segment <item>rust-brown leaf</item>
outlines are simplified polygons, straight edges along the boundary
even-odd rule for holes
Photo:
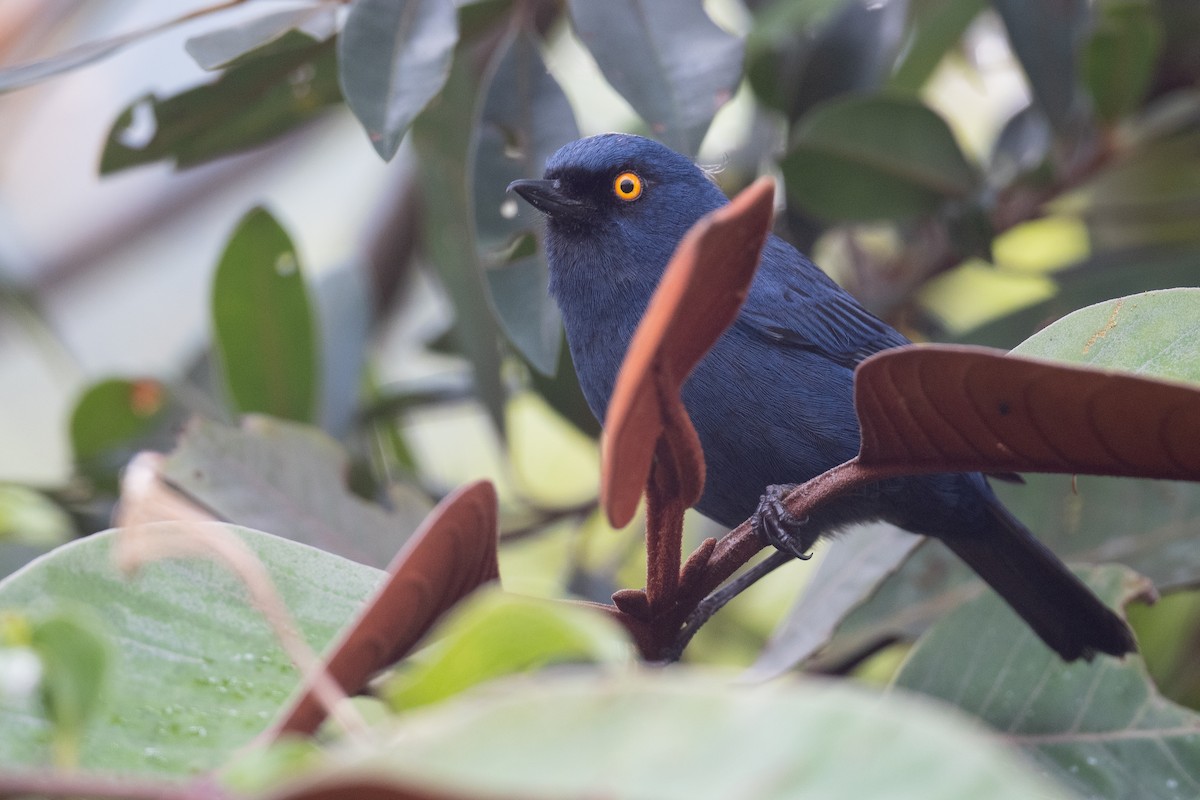
[[[665,433],[676,464],[690,466],[688,473],[677,476],[681,496],[690,496],[689,505],[697,499],[703,484],[703,460],[696,435],[679,400],[679,391],[691,370],[735,319],[751,283],[771,223],[775,182],[765,176],[740,193],[730,204],[702,218],[685,236],[674,254],[634,336],[620,372],[608,410],[602,470],[602,503],[613,526],[622,527],[632,519],[645,485],[658,440]]]
[[[923,471],[973,471],[1054,472],[1171,479],[1200,480],[1200,388],[1143,377],[1009,355],[992,349],[960,346],[932,345],[897,348],[865,359],[856,372],[855,399],[863,434],[859,462],[865,467]]]
[[[330,653],[327,663],[329,673],[348,694],[358,693],[373,674],[404,657],[443,613],[481,584],[498,579],[497,552],[497,500],[494,487],[487,481],[479,481],[456,490],[434,509],[387,569],[390,577],[367,604]],[[271,739],[283,733],[312,733],[320,723],[325,713],[306,689],[271,731]]]

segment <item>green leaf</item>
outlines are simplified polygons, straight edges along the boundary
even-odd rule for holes
[[[1200,676],[1195,669],[1200,643],[1198,632],[1200,625],[1200,591],[1175,591],[1161,598],[1151,606],[1137,605],[1128,608],[1128,619],[1137,637],[1139,648],[1151,677],[1163,695],[1195,710],[1200,704]]]
[[[261,748],[246,748],[236,753],[230,763],[223,764],[220,773],[220,785],[244,796],[252,796],[278,785],[299,774],[303,774],[321,763],[321,747],[314,738],[285,737],[276,740]],[[360,697],[349,701],[355,703],[364,698]]]
[[[397,509],[390,512],[349,493],[344,483],[348,471],[346,455],[336,442],[317,429],[264,417],[247,417],[239,430],[198,418],[192,421],[164,466],[164,476],[176,487],[225,520],[292,539],[375,567],[386,567],[431,508],[428,501],[409,491]]]
[[[1162,26],[1156,6],[1144,0],[1106,0],[1095,5],[1096,26],[1082,51],[1082,73],[1098,116],[1106,122],[1113,123],[1137,110],[1148,88],[1154,72],[1162,40]]]
[[[781,111],[792,121],[799,119],[811,108],[822,102],[846,93],[876,90],[882,85],[904,41],[907,0],[854,0],[838,5],[819,0],[805,3],[777,3],[760,13],[747,43],[747,77],[756,94],[767,104]]]
[[[492,315],[484,312],[488,305],[488,293],[478,256],[473,221],[473,206],[467,169],[479,95],[479,78],[471,71],[480,54],[480,46],[464,42],[456,53],[445,91],[414,123],[412,139],[423,188],[424,212],[424,246],[455,309],[454,341],[473,368],[476,392],[499,430],[503,430],[504,392],[500,377],[499,329]]]
[[[1136,215],[1143,218],[1171,215],[1193,219],[1193,208],[1200,198],[1200,133],[1194,132],[1151,142],[1095,174],[1091,179],[1054,202],[1052,210],[1083,214],[1099,219],[1111,220]]]
[[[1173,288],[1135,295],[1092,305],[1062,318],[1013,349],[1013,353],[1130,372],[1200,384],[1200,288]]]
[[[79,766],[112,772],[187,776],[216,767],[263,729],[299,683],[299,677],[258,612],[248,605],[246,590],[222,568],[208,561],[170,561],[147,566],[129,580],[118,573],[110,558],[115,532],[109,531],[63,546],[0,582],[0,608],[15,609],[29,617],[54,613],[64,602],[89,607],[102,621],[112,643],[113,663],[105,696],[106,711],[87,727],[81,743]],[[325,648],[380,582],[383,573],[312,548],[255,531],[213,524],[238,536],[260,557],[306,640],[318,651]],[[0,694],[0,768],[36,767],[46,760],[52,729],[47,717],[13,705]],[[169,536],[181,534],[176,523],[160,523],[148,534]]]
[[[887,523],[876,523],[853,528],[831,542],[817,569],[748,672],[753,680],[763,680],[779,676],[805,661],[828,643],[838,626],[849,613],[864,603],[884,580],[898,570],[924,540]]]
[[[405,133],[417,116],[446,83],[458,35],[457,11],[452,0],[353,0],[338,42],[341,87],[347,103],[365,129],[373,146],[384,160],[390,160],[395,154]]]
[[[936,696],[978,717],[1028,753],[1052,776],[1087,797],[1177,798],[1200,791],[1200,715],[1159,696],[1140,657],[1131,655],[1121,660],[1103,656],[1092,662],[1063,663],[996,597],[990,593],[959,608],[924,636],[909,656],[896,680],[897,687]],[[1120,606],[1148,589],[1144,580],[1120,566],[1108,566],[1083,573],[1089,585],[1108,604]]]
[[[1045,166],[1053,144],[1053,132],[1045,115],[1032,102],[1011,116],[998,134],[988,159],[988,172],[992,185],[1007,186],[1023,176],[1033,173],[1035,179],[1044,178],[1040,183],[1048,183],[1052,177],[1047,169],[1044,174],[1040,172]]]
[[[0,542],[14,542],[27,545],[47,547],[64,543],[71,538],[75,531],[75,527],[67,513],[43,494],[30,488],[14,484],[0,483]]]
[[[1129,248],[1100,253],[1082,262],[1054,273],[1053,277],[1059,288],[1054,297],[971,331],[960,338],[961,342],[1011,348],[1047,323],[1085,305],[1141,291],[1173,287],[1194,282],[1200,268],[1200,249],[1195,246],[1159,245],[1151,247]]]
[[[1118,560],[1150,578],[1163,591],[1200,584],[1200,553],[1195,545],[1195,532],[1200,526],[1200,485],[1181,482],[1035,474],[1025,476],[1025,485],[993,484],[1004,505],[1028,526],[1042,542],[1065,561],[1082,563]],[[867,600],[843,620],[832,643],[809,664],[814,669],[832,669],[856,658],[864,651],[897,637],[915,638],[945,614],[977,595],[990,593],[969,568],[938,542],[927,542]]]
[[[243,57],[277,41],[290,31],[298,30],[318,41],[324,41],[332,36],[335,29],[336,11],[332,6],[320,5],[276,12],[259,17],[239,25],[210,32],[190,38],[185,43],[185,49],[202,69],[211,70],[222,68]]]
[[[568,6],[575,31],[592,54],[607,80],[648,124],[652,134],[680,152],[695,155],[717,110],[731,99],[741,76],[743,49],[740,39],[718,27],[695,0],[569,0]]]
[[[1020,61],[1028,78],[1035,101],[1059,133],[1071,132],[1078,126],[1085,111],[1076,65],[1079,45],[1090,22],[1088,0],[992,0],[992,4],[1004,23],[1012,49]]]
[[[559,147],[579,136],[570,104],[542,60],[536,40],[529,33],[509,36],[499,49],[485,81],[483,106],[473,142],[471,159],[475,222],[481,261],[485,266],[491,305],[505,333],[516,348],[540,373],[553,375],[562,338],[561,319],[556,305],[548,295],[548,268],[542,248],[528,249],[543,228],[537,212],[505,195],[507,185],[518,178],[541,177],[547,160]]]
[[[161,419],[167,398],[165,387],[156,380],[107,379],[94,384],[86,390],[76,403],[70,422],[70,437],[76,460],[95,459],[110,450],[126,445],[150,432]]]
[[[76,469],[98,486],[115,492],[120,471],[137,450],[146,448],[154,436],[169,428],[169,420],[174,419],[170,395],[166,387],[156,380],[106,379],[90,386],[77,401],[70,420],[69,431]]]
[[[100,164],[100,174],[108,174],[132,167],[170,158],[180,170],[260,145],[310,120],[330,106],[341,102],[333,40],[321,42],[294,30],[237,60],[216,80],[165,99],[149,96],[136,101],[116,118],[108,134]]]
[[[475,692],[405,716],[395,734],[353,763],[342,761],[275,798],[307,796],[305,786],[322,786],[331,794],[369,781],[458,797],[580,798],[740,799],[918,797],[924,800],[1069,797],[967,720],[913,697],[882,697],[843,683],[787,680],[759,686],[733,685],[727,678],[676,669],[619,677],[582,673],[541,675]]]
[[[71,768],[77,765],[79,745],[86,727],[99,710],[109,674],[111,655],[106,626],[87,609],[75,609],[68,613],[59,613],[46,619],[33,621],[30,645],[40,658],[42,670],[42,697],[48,720],[52,723],[57,767]]]
[[[384,685],[383,697],[398,711],[439,702],[478,684],[510,674],[534,671],[548,665],[570,663],[627,664],[631,658],[631,646],[623,628],[605,614],[581,605],[511,595],[497,589],[485,590],[456,608],[434,634],[436,641]]]
[[[1003,503],[1061,557],[1071,561],[1118,560],[1150,578],[1163,590],[1200,583],[1200,554],[1194,544],[1194,533],[1200,521],[1200,484],[1179,482],[1119,479],[1089,476],[1029,475],[1024,486],[996,485]],[[1200,383],[1200,289],[1172,289],[1099,304],[1062,319],[1013,352],[1136,372],[1144,375]],[[839,632],[842,637],[819,661],[824,664],[836,663],[864,647],[894,635],[916,635],[941,615],[984,589],[969,570],[939,544],[929,544],[910,559],[899,572],[845,620]]]
[[[910,37],[888,83],[889,87],[897,90],[915,92],[919,90],[941,61],[947,51],[959,43],[965,30],[987,5],[986,0],[914,0],[910,19]]]
[[[290,237],[265,209],[254,208],[240,221],[223,253],[214,276],[212,306],[215,338],[227,390],[238,411],[245,413],[257,412],[300,421],[312,421],[316,410],[318,372],[315,327],[303,273]]]
[[[321,394],[319,401],[321,427],[337,438],[347,438],[358,422],[362,404],[365,371],[375,315],[371,300],[370,271],[360,263],[350,263],[334,269],[326,269],[316,276],[311,292],[320,343],[320,363],[322,367]]]
[[[959,148],[947,124],[938,115],[915,99],[873,95],[849,97],[828,102],[806,115],[797,128],[791,149],[781,163],[790,197],[817,214],[835,220],[865,220],[881,218],[907,218],[930,212],[949,200],[964,200],[977,188],[978,176]]]

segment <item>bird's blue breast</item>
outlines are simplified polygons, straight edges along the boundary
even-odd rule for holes
[[[859,436],[851,398],[852,372],[811,352],[779,346],[748,327],[735,323],[718,341],[685,383],[683,400],[700,439],[706,462],[706,489],[697,509],[725,525],[734,526],[752,514],[766,485],[801,482],[855,455]],[[643,314],[656,279],[598,280],[612,274],[607,250],[573,241],[558,253],[552,236],[548,254],[554,264],[551,290],[562,311],[568,342],[584,395],[597,418],[603,421],[627,347]]]
[[[855,455],[859,435],[851,397],[851,372],[811,352],[781,348],[752,331],[735,324],[719,341],[691,375],[683,391],[683,399],[704,449],[707,475],[705,492],[697,507],[702,513],[732,528],[753,513],[766,486],[802,482]]]

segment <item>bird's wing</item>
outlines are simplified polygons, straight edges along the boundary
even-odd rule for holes
[[[851,370],[863,359],[884,349],[909,344],[909,340],[889,325],[868,311],[790,245],[773,237],[764,252],[759,272],[737,322],[777,343],[815,352]]]

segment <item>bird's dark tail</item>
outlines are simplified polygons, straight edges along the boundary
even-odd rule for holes
[[[1089,661],[1098,652],[1119,656],[1137,649],[1128,625],[1101,601],[1047,548],[994,498],[988,498],[987,530],[973,530],[965,535],[938,537],[980,576],[1017,612],[1045,643],[1067,661],[1083,658]]]

